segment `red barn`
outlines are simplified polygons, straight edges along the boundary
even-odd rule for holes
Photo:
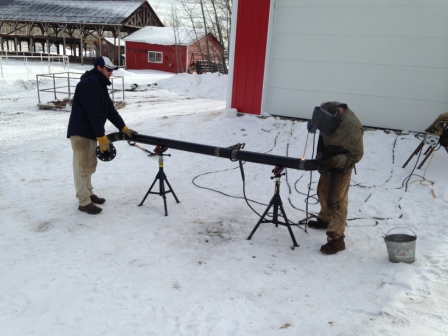
[[[125,56],[126,67],[129,69],[147,69],[178,73],[187,72],[194,62],[202,60],[207,60],[207,38],[210,57],[210,61],[219,62],[221,59],[221,45],[212,33],[205,35],[202,33],[187,30],[175,31],[173,27],[157,27],[147,26],[124,38],[126,46]]]

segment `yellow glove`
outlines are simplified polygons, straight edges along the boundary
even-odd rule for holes
[[[126,134],[127,137],[132,138],[133,134],[137,134],[137,132],[131,129],[130,129],[126,126],[125,125],[121,131],[122,133]]]
[[[105,135],[101,137],[97,137],[97,140],[99,144],[100,151],[104,153],[105,152],[110,152],[110,148],[109,141],[106,135]]]

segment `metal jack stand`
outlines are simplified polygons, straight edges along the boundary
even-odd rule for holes
[[[153,182],[145,196],[139,205],[141,207],[149,194],[157,194],[163,197],[164,202],[165,216],[168,216],[166,198],[166,194],[171,192],[173,195],[177,203],[180,203],[172,188],[168,181],[163,169],[164,164],[163,163],[163,156],[170,156],[170,154],[162,154],[169,148],[161,146],[157,146],[155,150],[154,149],[154,154],[149,155],[159,155],[159,170]],[[159,192],[151,192],[151,191],[155,184],[159,179]],[[167,190],[165,187],[165,181],[169,189]]]
[[[283,167],[276,166],[273,170],[274,176],[270,179],[275,179],[275,191],[274,195],[271,200],[268,207],[265,211],[247,239],[250,240],[255,232],[258,228],[261,223],[274,223],[278,228],[278,225],[282,225],[287,226],[289,232],[293,242],[294,248],[299,246],[297,243],[290,225],[283,207],[281,198],[279,193],[280,189],[280,180],[281,176],[286,175],[281,171],[283,171]],[[272,220],[265,219],[266,216],[271,208],[273,206],[273,213]],[[279,208],[285,222],[281,222],[278,220],[279,214]]]
[[[439,140],[440,138],[438,134],[427,133],[424,138],[407,160],[402,167],[403,168],[407,167],[406,166],[415,155],[420,155],[421,151],[422,151],[425,144],[429,146],[424,153],[425,157],[418,167],[416,168],[420,169],[434,151],[435,147],[439,144]]]

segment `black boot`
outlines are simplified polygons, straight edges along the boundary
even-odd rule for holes
[[[312,220],[308,221],[308,227],[315,229],[327,229],[329,223],[323,220],[318,217],[317,220]]]
[[[94,194],[90,196],[91,201],[96,204],[103,204],[106,200],[103,198],[97,196],[97,195]]]
[[[83,206],[79,205],[78,210],[90,214],[94,215],[95,214],[99,214],[102,210],[102,208],[98,207],[92,202],[85,206]]]
[[[335,254],[338,252],[345,250],[345,245],[344,238],[341,237],[336,239],[328,241],[327,244],[321,246],[321,247],[320,251],[325,254],[330,255]]]

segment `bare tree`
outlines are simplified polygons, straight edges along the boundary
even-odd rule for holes
[[[227,74],[226,54],[229,49],[232,8],[232,0],[176,0],[178,7],[183,9],[181,13],[179,10],[179,16],[183,24],[187,27],[193,30],[196,40],[202,35],[199,30],[203,31],[205,38],[205,50],[201,50],[201,44],[198,45],[200,54],[210,63],[212,59],[216,59],[217,54],[216,49],[211,46],[208,33],[211,33],[215,36],[221,45],[219,52],[219,57],[223,67],[223,71]]]
[[[181,22],[180,18],[179,17],[178,12],[175,6],[171,6],[171,14],[173,31],[175,44],[175,60],[172,60],[172,62],[175,61],[176,63],[177,68],[179,72],[184,72],[184,65],[182,61],[181,49],[179,46],[182,42],[180,38],[180,35],[179,30],[182,29]]]
[[[206,53],[208,64],[212,63],[211,62],[210,51],[209,43],[208,28],[206,17],[205,15],[204,4],[204,0],[199,0],[202,14],[202,18],[204,26],[205,39],[206,43]]]
[[[224,72],[226,73],[228,72],[225,57],[225,45],[226,45],[223,33],[223,21],[222,17],[220,17],[221,12],[219,9],[218,5],[219,0],[210,0],[212,8],[212,12],[213,16],[210,21],[212,25],[212,26],[216,32],[214,35],[217,36],[219,43],[220,41],[221,48],[220,52],[221,64],[222,62]],[[224,2],[230,2],[226,0],[225,0]]]
[[[192,32],[193,32],[193,36],[189,36],[195,39],[193,40],[199,40],[202,34],[198,31],[199,28],[197,22],[197,10],[196,3],[193,1],[178,0],[178,1],[181,5],[183,9],[184,17],[184,21],[183,21],[186,28],[191,28]],[[201,44],[198,44],[199,53],[201,54],[201,58],[204,53],[202,52],[202,48]]]

